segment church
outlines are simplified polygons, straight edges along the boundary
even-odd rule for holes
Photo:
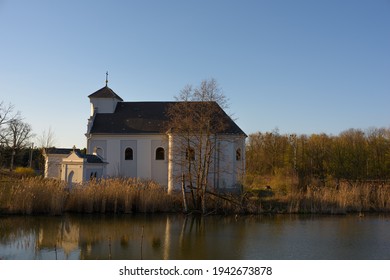
[[[88,96],[90,101],[90,116],[88,120],[86,135],[87,145],[86,152],[83,153],[75,147],[71,149],[59,149],[53,148],[44,150],[45,164],[45,177],[61,179],[69,184],[85,182],[93,178],[128,177],[153,180],[167,188],[168,192],[180,190],[181,186],[180,178],[183,173],[183,167],[180,163],[181,158],[188,157],[188,153],[178,152],[175,148],[175,139],[178,135],[169,123],[170,119],[167,113],[170,107],[181,101],[171,102],[160,101],[154,102],[126,102],[109,87],[107,85]],[[216,102],[213,104],[226,126],[223,130],[213,135],[213,140],[219,148],[214,150],[211,157],[208,178],[209,184],[215,189],[227,191],[234,191],[240,188],[245,170],[245,140],[247,136]]]

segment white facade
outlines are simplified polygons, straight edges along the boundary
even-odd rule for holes
[[[45,178],[53,178],[62,180],[70,184],[77,183],[81,183],[89,180],[93,178],[101,178],[106,177],[106,163],[98,156],[90,154],[83,154],[77,149],[49,148],[45,150],[43,154],[45,159]]]
[[[180,162],[184,155],[180,155],[174,147],[174,135],[159,134],[154,135],[93,135],[88,139],[87,152],[92,153],[100,151],[102,159],[107,162],[106,175],[109,177],[133,177],[153,180],[163,186],[167,187],[169,191],[180,190],[181,186],[181,174],[186,171],[182,169]],[[214,188],[224,190],[231,190],[238,187],[242,181],[245,170],[245,137],[233,136],[224,136],[223,139],[219,139],[212,160],[209,176],[209,182]],[[126,150],[131,148],[133,156],[131,159],[126,159]],[[163,151],[163,158],[158,158],[158,153]]]
[[[210,165],[208,176],[208,185],[218,191],[240,191],[243,180],[243,176],[245,171],[245,154],[243,153],[245,146],[245,136],[229,135],[224,135],[222,136],[213,136],[211,140],[213,142],[211,146]],[[181,188],[182,175],[188,172],[186,155],[182,148],[178,148],[178,142],[180,142],[175,135],[169,134],[169,152],[168,189],[169,191],[178,190]],[[200,163],[197,157],[197,153],[195,153],[194,160],[195,161],[193,169],[196,169],[195,165]],[[186,179],[185,185],[189,184],[188,179]],[[196,171],[191,175],[196,176]],[[205,157],[204,152],[201,157]],[[192,142],[196,142],[194,139]]]
[[[52,178],[57,179],[61,178],[61,168],[62,160],[68,156],[68,154],[52,154],[44,153],[45,162],[44,177],[47,178]]]
[[[69,184],[78,183],[82,183],[91,179],[97,178],[101,178],[106,177],[106,163],[94,163],[88,162],[88,158],[81,156],[78,152],[73,151],[64,159],[62,161],[61,170],[62,168],[61,176],[61,180],[66,182]]]
[[[104,99],[100,98],[90,98],[91,109],[91,113],[90,116],[92,116],[97,113],[113,113],[119,100],[115,98],[108,98]]]
[[[169,102],[125,102],[107,86],[89,96],[91,107],[90,117],[88,121],[86,137],[87,141],[87,154],[83,155],[74,151],[67,154],[48,157],[46,166],[48,177],[60,178],[69,183],[81,183],[91,178],[114,177],[129,177],[152,180],[167,188],[169,192],[181,189],[181,175],[186,172],[182,164],[186,155],[177,148],[178,136],[166,130],[164,125],[167,121],[166,110]],[[232,128],[225,133],[212,136],[213,146],[208,179],[210,187],[219,190],[235,191],[240,188],[245,168],[245,133],[229,118],[225,117]],[[93,161],[87,161],[94,157]]]
[[[167,138],[165,135],[93,135],[87,139],[87,153],[98,153],[107,164],[107,176],[112,177],[135,177],[145,179],[150,179],[155,181],[162,185],[167,186],[168,179]],[[161,152],[161,147],[165,153],[163,159],[156,157],[157,148]],[[126,157],[126,149],[129,153],[130,148],[132,152],[132,157]]]

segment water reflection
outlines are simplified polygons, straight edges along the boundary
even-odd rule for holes
[[[120,216],[98,215],[68,215],[60,217],[0,217],[0,259],[153,259],[390,259],[390,219],[386,216],[368,216],[361,218],[354,216],[314,216],[290,215],[235,217],[211,216],[207,217],[176,215],[126,215]]]

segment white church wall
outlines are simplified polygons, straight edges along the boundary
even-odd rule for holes
[[[107,176],[114,176],[135,177],[147,179],[156,179],[156,181],[162,182],[167,181],[167,175],[163,176],[163,172],[167,173],[167,166],[165,167],[165,171],[159,169],[164,168],[163,164],[153,164],[154,148],[155,145],[164,143],[164,135],[92,135],[88,142],[88,153],[92,153],[97,148],[102,148],[104,160],[107,162],[106,173]],[[126,148],[131,148],[133,151],[133,160],[125,160],[125,152]]]
[[[168,145],[167,140],[152,140],[151,143],[151,179],[157,182],[161,185],[163,186],[167,186],[168,184]],[[162,148],[164,151],[163,159],[160,159],[156,158],[156,153],[158,148]]]
[[[169,136],[170,141],[167,141],[167,135],[94,135],[88,140],[88,151],[92,153],[97,146],[103,149],[104,160],[108,163],[106,167],[106,176],[113,177],[117,176],[134,177],[145,179],[152,179],[164,186],[168,186],[168,191],[176,190],[180,190],[181,186],[180,178],[184,171],[180,165],[180,159],[183,155],[175,153],[173,137]],[[231,190],[237,187],[242,181],[245,170],[245,137],[229,136],[218,136],[215,153],[212,157],[209,176],[209,185],[219,190]],[[164,160],[155,160],[155,154],[158,147],[164,148],[165,155]],[[129,147],[133,149],[133,160],[125,160],[125,150]],[[241,157],[237,161],[237,149],[241,149]]]
[[[121,176],[120,171],[120,139],[119,137],[103,135],[95,135],[88,139],[87,144],[87,153],[92,154],[97,153],[104,161],[108,163],[106,167],[106,176]]]
[[[115,137],[105,137],[106,145],[106,152],[105,156],[103,160],[108,163],[106,167],[106,175],[110,177],[113,176],[121,176],[120,169],[120,153],[119,149],[120,145],[120,139],[119,139]]]
[[[57,154],[50,154],[45,156],[45,166],[44,177],[47,178],[51,178],[60,179],[61,175],[61,167],[62,159],[66,158],[69,155]]]
[[[100,164],[95,164],[87,163],[86,165],[85,163],[84,174],[84,179],[85,181],[93,179],[98,179],[104,177],[105,175],[104,169],[106,168]]]
[[[235,182],[242,185],[244,181],[245,167],[246,169],[245,162],[246,162],[245,157],[245,137],[238,137],[235,141],[235,160],[235,164],[234,168],[235,172]],[[237,151],[240,151],[239,158],[237,158]]]
[[[230,189],[237,188],[241,184],[243,179],[243,175],[245,171],[245,137],[229,136],[230,137],[225,136],[223,140],[221,140],[220,145],[219,159],[218,166],[219,180],[218,189]],[[237,157],[237,152],[238,148],[240,151],[240,155],[241,156]]]
[[[63,163],[62,166],[62,171],[61,179],[69,184],[78,183],[82,183],[83,181],[83,168],[82,164],[72,163]]]
[[[239,161],[236,160],[236,151],[239,146],[244,152],[244,137],[239,137],[231,135],[226,135],[211,139],[214,141],[213,148],[214,152],[211,156],[211,160],[208,181],[209,186],[218,190],[223,190],[232,191],[239,186],[241,179],[240,175],[242,174],[244,166],[243,163],[244,158],[243,155]],[[186,161],[184,157],[184,152],[177,148],[178,142],[174,135],[169,135],[169,140],[168,145],[169,149],[168,154],[168,192],[181,190],[181,177],[183,173],[187,173],[187,168],[181,164]],[[190,184],[186,181],[186,185]]]
[[[137,150],[138,154],[137,161],[137,169],[138,175],[137,177],[145,179],[151,179],[151,139],[149,138],[144,137],[140,136],[141,137],[137,137]]]
[[[233,169],[234,169],[233,161],[234,149],[234,145],[230,139],[226,139],[220,141],[218,161],[218,184],[217,189],[226,189],[231,188],[234,183],[234,173]]]
[[[105,160],[107,155],[110,154],[107,150],[107,140],[108,139],[104,138],[96,137],[98,138],[90,139],[89,143],[88,141],[87,153],[90,154],[95,154],[99,156],[104,160]]]
[[[114,98],[90,98],[91,106],[91,116],[95,115],[93,114],[96,113],[113,113],[115,109],[118,102],[118,100]],[[97,111],[97,112],[95,111],[96,109]]]
[[[119,154],[117,156],[120,160],[120,176],[129,177],[137,177],[137,162],[138,156],[137,145],[137,141],[135,140],[120,140],[120,149],[116,149]],[[127,149],[131,149],[132,153],[132,158],[130,158],[126,159],[126,151]]]

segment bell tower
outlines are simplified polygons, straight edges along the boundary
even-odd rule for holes
[[[97,113],[113,113],[115,110],[117,103],[123,101],[123,99],[115,93],[112,89],[108,87],[108,72],[106,72],[106,77],[105,86],[88,96],[90,100],[91,106],[91,112],[90,117],[92,117]]]
[[[108,72],[106,72],[106,79],[104,87],[89,95],[91,111],[90,112],[90,117],[88,120],[88,124],[87,133],[89,133],[92,127],[94,119],[96,114],[109,113],[114,113],[118,102],[122,102],[124,100],[115,93],[112,89],[108,87]]]

